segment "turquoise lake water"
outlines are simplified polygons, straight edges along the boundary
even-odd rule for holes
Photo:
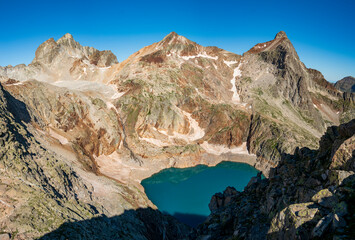
[[[142,181],[142,184],[149,199],[157,206],[159,210],[174,216],[184,223],[195,226],[203,222],[210,213],[208,206],[212,196],[218,192],[223,192],[228,185],[234,187],[241,192],[253,176],[257,176],[258,171],[248,164],[231,162],[223,162],[214,167],[208,167],[204,165],[199,165],[195,167],[181,169],[177,168],[166,169]]]

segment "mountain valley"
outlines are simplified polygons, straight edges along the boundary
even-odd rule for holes
[[[40,45],[30,65],[0,67],[0,239],[286,239],[309,239],[327,236],[331,239],[349,239],[353,238],[355,184],[354,139],[355,95],[329,83],[318,70],[306,68],[285,32],[281,31],[270,41],[256,45],[242,55],[235,54],[216,47],[205,47],[173,32],[160,41],[143,48],[120,63],[111,51],[100,51],[90,47],[83,47],[68,33],[58,40],[50,39]],[[193,167],[201,164],[214,166],[223,161],[244,162],[260,170],[266,178],[254,177],[242,193],[228,187],[224,193],[213,195],[210,205],[211,213],[206,222],[194,229],[159,211],[146,195],[141,181],[164,169]]]

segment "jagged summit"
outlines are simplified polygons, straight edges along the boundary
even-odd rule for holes
[[[82,46],[77,42],[75,41],[73,37],[70,33],[66,33],[64,36],[57,40],[57,44],[64,45],[66,45],[74,48],[77,47]]]
[[[284,45],[283,49],[288,49],[291,51],[295,51],[293,46],[291,42],[284,31],[281,31],[276,34],[274,39],[273,40],[262,43],[259,43],[257,44],[248,51],[248,53],[257,53],[275,50],[278,47],[276,46]]]
[[[192,46],[197,46],[198,44],[190,40],[185,37],[180,35],[175,32],[171,32],[166,36],[159,42],[158,43],[158,47],[163,48],[165,48],[169,50],[172,49],[181,50],[187,46],[191,45],[190,46],[191,49]]]
[[[92,62],[98,62],[103,55],[106,58],[102,61],[101,65],[105,67],[110,66],[113,64],[118,63],[117,58],[113,53],[109,50],[100,51],[92,47],[82,46],[79,42],[75,41],[73,37],[70,33],[66,33],[65,35],[56,41],[52,38],[46,41],[40,45],[36,51],[35,57],[32,63],[37,63],[48,64],[52,63],[55,58],[57,58],[62,62],[66,58],[75,58],[80,59],[84,58],[88,59]]]
[[[283,31],[281,31],[277,33],[274,39],[283,38],[287,38],[287,36],[285,32]]]
[[[117,57],[109,50],[100,51],[92,47],[82,46],[79,42],[75,41],[71,34],[68,33],[56,41],[52,37],[41,44],[40,44],[35,53],[35,57],[31,63],[27,66],[23,64],[15,67],[0,68],[0,76],[15,79],[21,81],[25,81],[31,79],[35,79],[41,81],[52,82],[66,80],[77,80],[102,81],[105,77],[103,74],[105,69],[117,63]]]
[[[72,34],[68,33],[64,34],[66,35],[62,35],[64,36],[61,38],[59,39],[73,39],[73,38]]]

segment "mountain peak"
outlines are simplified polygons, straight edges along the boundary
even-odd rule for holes
[[[180,35],[175,32],[171,32],[165,37],[164,38],[161,42],[161,44],[165,46],[169,45],[182,44],[188,44],[195,43],[191,41],[183,36]]]
[[[277,33],[275,37],[275,39],[281,38],[285,38],[283,37],[287,38],[287,36],[285,32],[283,31],[281,31]]]
[[[173,31],[166,36],[166,37],[171,36],[175,37],[180,36],[175,32]]]
[[[66,33],[62,38],[67,39],[73,39],[73,37],[70,33]]]
[[[66,33],[64,36],[57,40],[57,44],[70,46],[74,48],[75,48],[78,43],[74,40],[73,36],[69,33]]]

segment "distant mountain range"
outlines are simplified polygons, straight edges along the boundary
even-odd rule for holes
[[[354,93],[346,93],[354,78],[343,79],[334,85],[325,80],[321,72],[306,67],[301,61],[286,33],[281,31],[270,41],[257,44],[241,56],[216,47],[205,47],[173,32],[160,41],[143,48],[119,64],[112,51],[99,51],[91,47],[83,47],[68,33],[58,40],[50,39],[38,46],[34,60],[28,65],[0,67],[0,171],[0,232],[4,238],[11,236],[15,239],[29,239],[43,236],[43,239],[59,239],[63,236],[69,239],[118,239],[175,239],[202,238],[203,234],[210,234],[209,230],[201,229],[192,234],[189,228],[171,217],[161,214],[146,196],[140,181],[165,168],[174,167],[191,167],[199,164],[214,165],[221,161],[242,161],[254,166],[273,182],[278,175],[273,169],[284,163],[286,155],[301,154],[300,148],[317,149],[325,131],[339,131],[329,127],[350,122],[355,116]],[[265,217],[271,221],[282,209],[272,208],[273,212],[258,212],[256,217]],[[297,199],[283,202],[284,207],[301,199],[302,191],[289,193],[287,197]],[[253,239],[252,231],[258,230],[246,228],[249,234],[235,233],[237,238]],[[336,151],[321,145],[320,155]],[[329,186],[322,182],[313,186],[317,191]],[[315,182],[321,174],[310,180],[308,171],[302,180]],[[313,164],[306,156],[301,156],[303,164]],[[352,172],[353,167],[343,167],[341,171]],[[338,138],[328,134],[332,144]],[[309,221],[312,229],[319,223]],[[354,149],[350,142],[345,149]],[[319,219],[323,218],[326,211],[319,214]],[[228,228],[226,239],[232,235]],[[331,171],[325,167],[318,171]],[[342,139],[351,138],[345,134]],[[349,157],[345,153],[344,162]],[[265,235],[260,235],[260,239],[265,239]]]

